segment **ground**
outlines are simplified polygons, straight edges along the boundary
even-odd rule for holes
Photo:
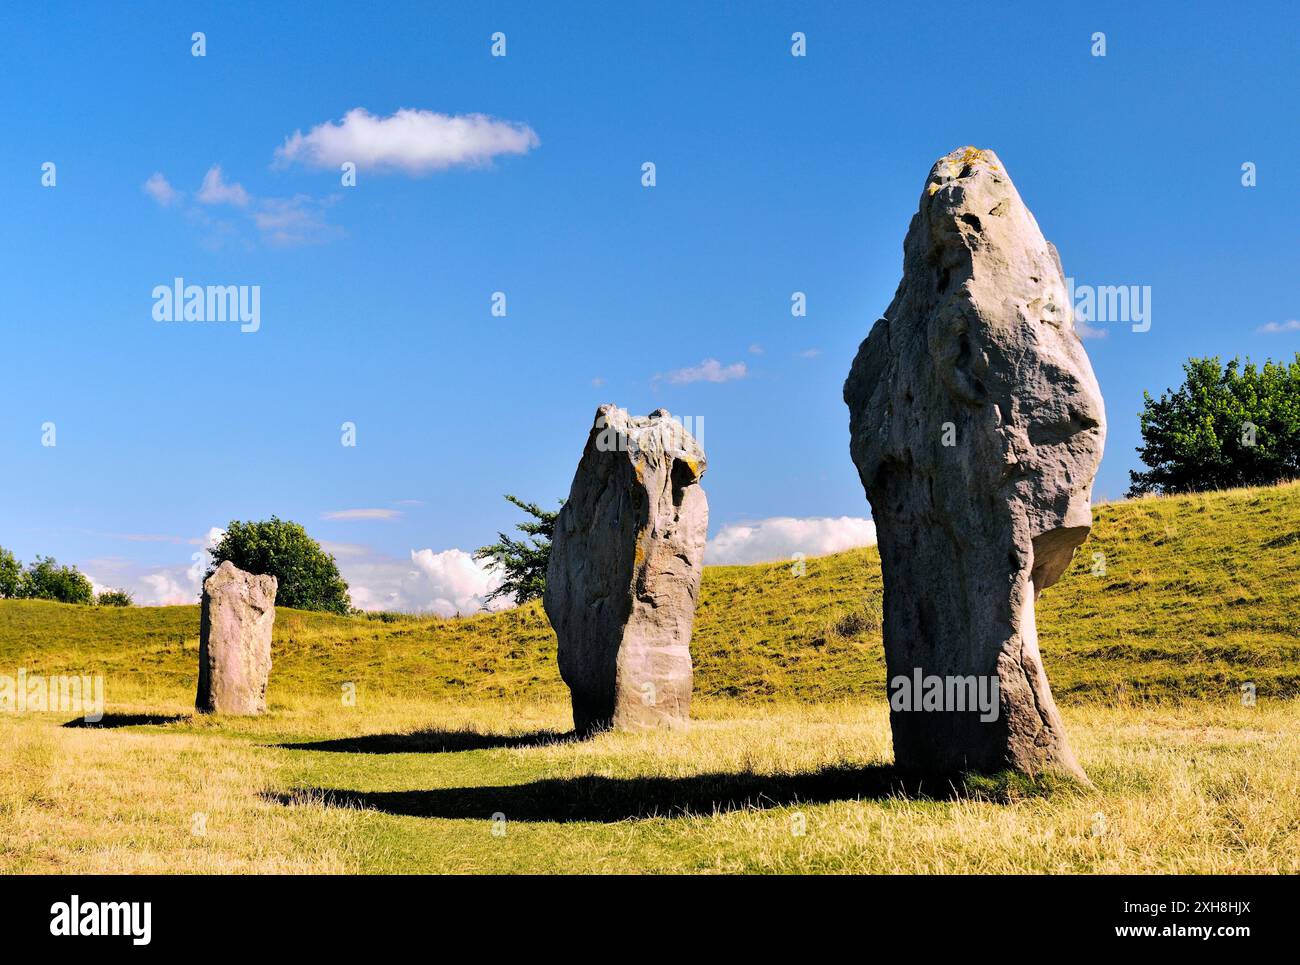
[[[258,718],[199,718],[192,714],[198,626],[197,607],[104,609],[30,601],[0,601],[0,675],[97,672],[105,677],[109,713],[97,727],[80,726],[70,713],[0,713],[0,744],[9,754],[0,778],[0,873],[55,872],[1175,872],[1300,872],[1300,590],[1300,485],[1099,506],[1096,529],[1065,579],[1039,601],[1042,650],[1072,741],[1095,787],[998,777],[917,786],[892,772],[880,646],[878,557],[870,549],[794,564],[708,568],[697,629],[695,721],[689,731],[568,738],[571,719],[554,663],[554,642],[537,607],[466,619],[334,617],[286,610],[278,614],[268,715]]]
[[[560,738],[569,722],[564,704],[440,704],[389,700],[347,709],[320,701],[294,703],[256,720],[190,718],[184,705],[122,707],[99,728],[65,727],[49,716],[0,719],[4,744],[13,750],[0,798],[0,871],[6,872],[1072,872],[1300,872],[1300,754],[1295,701],[1259,706],[1067,706],[1066,721],[1095,789],[992,780],[982,786],[899,788],[892,782],[886,710],[880,705],[704,702],[686,734],[607,734],[582,743]]]

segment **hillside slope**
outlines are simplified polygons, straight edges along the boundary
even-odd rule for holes
[[[1120,696],[1231,698],[1245,680],[1254,682],[1261,697],[1300,695],[1300,483],[1277,487],[1109,504],[1096,508],[1094,533],[1077,555],[1070,572],[1038,602],[1041,644],[1055,692],[1066,700]],[[806,575],[795,575],[789,563],[706,568],[695,637],[696,693],[701,696],[816,701],[881,695],[884,675],[880,631],[881,580],[878,553],[873,548],[806,560]],[[566,694],[555,664],[555,641],[538,603],[511,611],[462,619],[340,617],[283,609],[277,615],[270,696],[333,694],[348,680],[361,691],[436,698],[562,699]],[[128,700],[192,700],[198,645],[198,607],[100,609],[34,601],[0,601],[0,673],[103,673],[110,703]]]

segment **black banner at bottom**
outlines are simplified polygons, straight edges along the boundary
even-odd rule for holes
[[[1295,930],[1290,914],[1297,879],[1281,877],[918,877],[673,879],[629,878],[612,883],[593,879],[360,877],[31,877],[0,878],[0,921],[9,953],[31,946],[138,953],[220,947],[231,940],[250,941],[258,953],[373,948],[376,942],[411,941],[476,934],[494,948],[517,941],[536,950],[571,929],[588,945],[606,932],[613,942],[652,945],[665,939],[662,930],[681,929],[706,943],[723,942],[732,950],[785,935],[804,941],[844,935],[931,952],[975,947],[998,935],[1054,942],[1055,947],[1200,943],[1227,951],[1258,938],[1278,940]]]

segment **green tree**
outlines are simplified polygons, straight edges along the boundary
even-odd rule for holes
[[[90,580],[75,567],[60,566],[53,558],[37,556],[22,575],[17,595],[24,598],[52,600],[65,603],[94,604],[94,591]]]
[[[20,563],[10,551],[0,546],[0,598],[13,598],[18,596],[22,578],[22,568]]]
[[[488,595],[487,602],[503,597],[512,598],[517,605],[541,597],[545,588],[546,572],[558,511],[547,511],[532,503],[525,502],[512,495],[505,495],[507,500],[534,518],[537,522],[522,522],[516,526],[528,539],[514,539],[504,533],[498,533],[498,542],[478,549],[474,555],[475,560],[490,560],[503,571],[504,576],[502,584]]]
[[[1177,390],[1169,390],[1157,400],[1144,392],[1145,407],[1139,419],[1144,444],[1137,450],[1148,471],[1131,471],[1130,496],[1152,493],[1178,493],[1275,483],[1300,476],[1300,352],[1293,363],[1265,363],[1262,368],[1235,359],[1223,365],[1218,357],[1189,359],[1184,365],[1186,380]]]
[[[124,589],[110,589],[99,593],[96,599],[96,606],[124,607],[132,606],[134,602],[130,593]]]
[[[271,520],[256,522],[231,521],[218,545],[211,552],[211,564],[205,576],[210,576],[221,563],[228,560],[237,567],[250,573],[274,575],[278,581],[276,605],[301,609],[347,614],[350,610],[348,587],[339,572],[334,557],[326,553],[301,525],[272,516]]]

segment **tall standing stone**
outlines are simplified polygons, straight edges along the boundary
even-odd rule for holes
[[[254,575],[239,569],[227,560],[204,582],[201,612],[199,674],[196,708],[202,712],[244,715],[260,714],[266,710],[266,693],[271,665],[271,648],[278,581],[272,575]]]
[[[704,452],[693,436],[664,409],[637,418],[611,404],[599,407],[566,502],[556,522],[543,604],[558,638],[558,661],[562,677],[571,689],[575,730],[582,735],[612,726],[622,728],[684,725],[688,720],[692,686],[690,641],[701,576],[707,528],[707,500],[699,481],[706,467]]]
[[[903,278],[888,309],[860,346],[843,391],[850,413],[851,452],[874,513],[884,580],[884,645],[891,688],[900,677],[973,678],[998,684],[997,719],[951,704],[937,710],[890,708],[895,757],[900,767],[945,771],[1015,769],[1029,774],[1052,769],[1087,780],[1068,742],[1042,665],[1035,624],[1035,597],[1062,575],[1091,526],[1090,490],[1103,450],[1106,422],[1099,388],[1073,323],[1062,266],[995,153],[965,147],[939,160],[932,168],[905,240]]]

